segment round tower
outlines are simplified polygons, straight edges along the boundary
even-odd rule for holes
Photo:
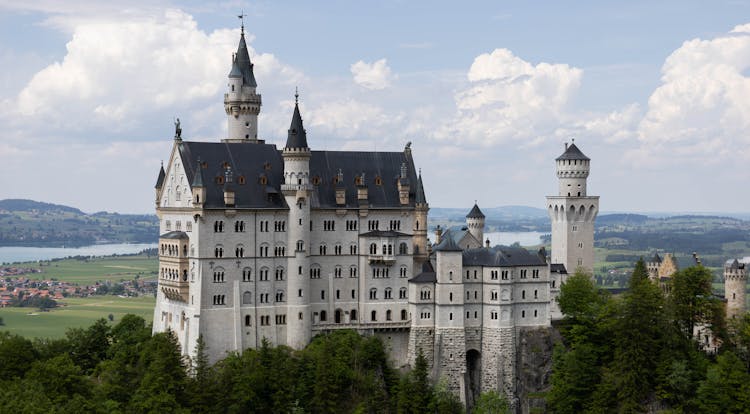
[[[569,145],[566,142],[564,156],[559,157],[556,161],[557,172],[557,176],[559,180],[559,196],[564,197],[586,197],[586,185],[590,167],[590,160],[573,144]]]
[[[225,111],[228,118],[228,135],[224,142],[258,142],[257,134],[258,130],[257,122],[261,104],[261,96],[256,93],[257,84],[254,76],[253,65],[250,59],[244,35],[244,24],[238,48],[232,59],[232,66],[228,78],[227,91],[224,96]]]
[[[747,271],[745,263],[741,263],[736,258],[734,261],[726,263],[724,267],[725,291],[725,297],[727,301],[727,318],[731,318],[740,317],[746,313],[746,297]]]
[[[478,206],[476,202],[471,210],[466,216],[467,227],[469,231],[479,243],[480,248],[483,244],[483,239],[485,223],[485,215],[481,211]]]
[[[284,183],[280,186],[289,209],[288,246],[295,251],[288,261],[289,272],[287,309],[288,309],[287,345],[295,349],[303,349],[311,340],[312,317],[309,310],[310,300],[310,280],[307,274],[309,268],[310,236],[308,223],[310,222],[310,197],[312,190],[309,180],[309,164],[311,152],[308,146],[298,104],[298,95],[295,93],[295,106],[286,144],[282,152],[284,167]]]

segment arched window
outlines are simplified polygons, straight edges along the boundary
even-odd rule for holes
[[[408,248],[406,243],[405,242],[401,242],[399,246],[399,254],[403,255],[408,254]]]
[[[320,312],[320,320],[321,322],[325,322],[327,320],[327,316],[326,311],[324,311],[324,310]]]
[[[407,320],[407,312],[404,308],[402,311],[401,309],[401,319],[402,321]]]
[[[373,255],[377,253],[377,245],[375,243],[371,243],[370,245],[370,249],[369,250],[371,255]]]
[[[252,293],[248,291],[245,291],[243,294],[243,298],[242,303],[245,304],[252,304]]]
[[[374,309],[372,312],[371,310],[371,321],[377,321],[377,313]]]
[[[386,319],[387,321],[391,321],[392,319],[392,312],[390,309],[386,311]]]
[[[352,309],[350,312],[350,320],[352,321],[356,321],[357,319],[357,311],[356,309]]]

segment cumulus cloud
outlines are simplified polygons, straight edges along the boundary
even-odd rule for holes
[[[676,163],[688,160],[707,162],[723,162],[730,158],[747,158],[750,154],[750,89],[750,79],[747,75],[750,68],[750,24],[735,27],[730,33],[709,40],[695,39],[685,42],[667,58],[662,68],[661,84],[650,96],[645,116],[638,126],[637,133],[641,146],[629,155],[633,161],[645,164]]]
[[[387,88],[393,78],[390,67],[387,64],[387,60],[384,58],[371,63],[367,63],[361,60],[356,62],[349,67],[353,75],[355,83],[367,89],[374,90],[381,90]]]

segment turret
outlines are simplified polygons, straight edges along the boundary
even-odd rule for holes
[[[589,174],[590,163],[590,159],[582,153],[574,143],[569,145],[565,143],[565,151],[561,156],[556,159],[557,175],[559,182],[559,196],[572,197],[586,197],[586,181]]]
[[[475,204],[470,212],[466,215],[466,219],[467,227],[469,231],[479,243],[481,247],[482,242],[483,244],[483,239],[485,223],[485,215],[481,211],[475,201]]]
[[[309,163],[311,154],[301,116],[298,101],[299,95],[295,93],[295,105],[291,123],[289,128],[287,141],[282,153],[284,165],[284,183],[281,187],[286,203],[289,207],[289,217],[288,246],[295,246],[294,255],[288,259],[288,269],[302,269],[301,274],[288,279],[288,308],[287,345],[295,349],[301,349],[309,343],[312,331],[312,322],[309,307],[311,294],[309,277],[305,277],[309,267],[310,236],[308,223],[310,222],[310,198],[312,191],[312,187],[309,181]]]
[[[747,274],[747,265],[735,259],[725,264],[724,268],[725,290],[725,297],[727,301],[727,318],[731,318],[742,317],[746,311],[746,296]]]
[[[257,84],[254,76],[253,65],[250,59],[245,39],[243,24],[239,45],[237,51],[233,56],[227,84],[228,89],[224,96],[225,111],[228,118],[228,135],[224,142],[245,142],[252,143],[259,142],[257,135],[258,129],[257,121],[261,105],[261,96],[256,93]]]
[[[159,199],[163,185],[163,184],[165,177],[165,171],[163,167],[163,162],[160,168],[160,169],[155,187],[155,191],[156,193],[155,198],[156,206],[159,207]]]
[[[200,159],[198,159],[196,167],[191,185],[192,193],[192,201],[194,207],[202,208],[205,202],[206,196],[206,189],[204,184],[202,163]]]
[[[415,202],[415,206],[414,237],[413,241],[414,245],[414,254],[415,262],[422,262],[426,260],[429,254],[427,236],[427,225],[429,206],[426,200],[421,171],[419,171],[416,187]]]

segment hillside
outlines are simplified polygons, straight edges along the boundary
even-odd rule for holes
[[[101,212],[87,214],[73,207],[20,199],[0,200],[0,246],[34,246],[55,247],[64,245],[69,247],[103,243],[156,243],[158,235],[158,221],[154,215],[136,215]]]

